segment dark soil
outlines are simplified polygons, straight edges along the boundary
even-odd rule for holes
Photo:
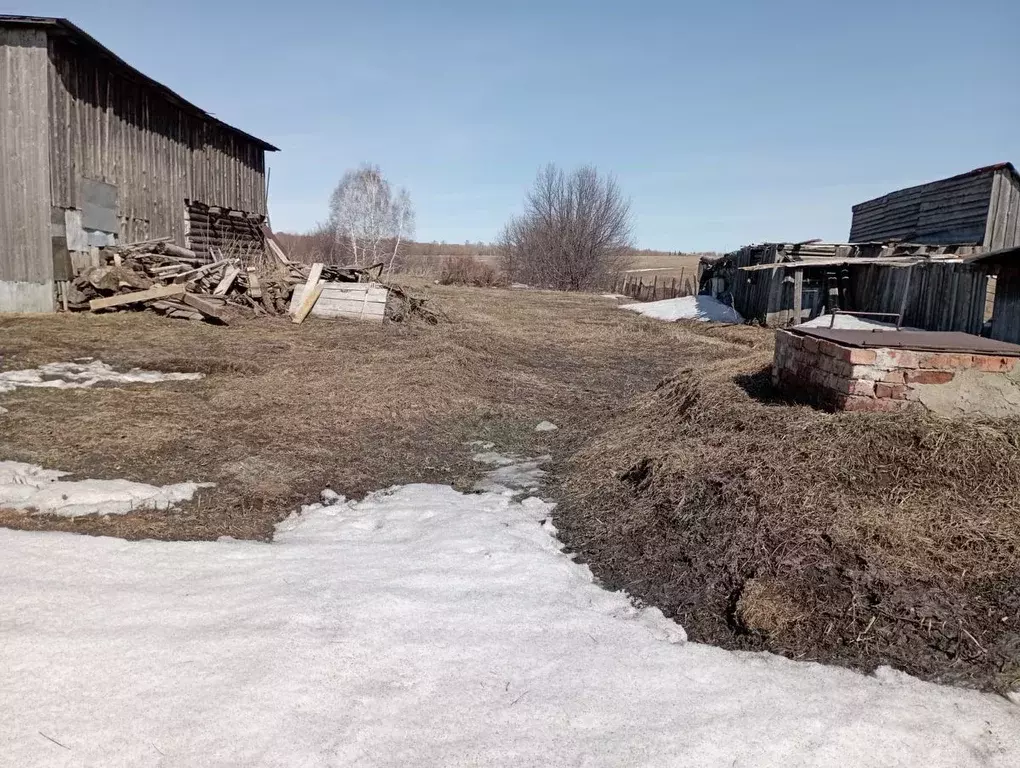
[[[751,353],[742,359],[679,372],[665,379],[654,393],[643,396],[559,468],[560,503],[556,522],[565,541],[608,587],[622,589],[680,621],[692,639],[733,649],[762,650],[869,670],[885,664],[925,679],[1000,691],[1020,688],[1020,425],[1014,422],[945,421],[916,414],[830,414],[784,400],[770,388],[767,355]]]

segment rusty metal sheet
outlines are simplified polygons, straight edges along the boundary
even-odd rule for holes
[[[795,327],[788,329],[795,333],[829,341],[845,346],[865,348],[892,348],[924,351],[991,355],[1007,357],[1020,357],[1020,345],[995,340],[960,332],[913,331],[889,329],[857,330]]]

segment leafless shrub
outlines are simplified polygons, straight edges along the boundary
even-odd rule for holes
[[[504,286],[508,284],[508,280],[492,265],[473,258],[469,256],[455,256],[444,261],[439,281],[443,285],[469,285],[479,287],[487,287]]]
[[[508,223],[499,237],[498,249],[503,269],[510,280],[561,290],[590,290],[606,282],[607,278],[629,267],[632,251],[630,205],[612,177],[601,176],[593,166],[583,166],[568,175],[551,163],[540,171],[534,186],[525,201],[525,212]]]

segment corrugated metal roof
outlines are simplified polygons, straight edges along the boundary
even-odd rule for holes
[[[46,29],[49,34],[62,34],[88,47],[120,69],[130,78],[156,90],[165,98],[179,107],[223,128],[241,136],[268,151],[279,151],[279,148],[259,138],[245,132],[218,119],[196,105],[188,101],[168,87],[149,77],[133,67],[67,19],[55,17],[43,17],[0,14],[0,27],[38,27]]]

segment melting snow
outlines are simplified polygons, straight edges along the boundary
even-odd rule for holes
[[[618,308],[633,311],[651,318],[667,321],[675,321],[685,319],[709,322],[734,323],[743,323],[744,319],[736,310],[709,296],[699,295],[649,302],[642,302],[622,305]]]
[[[551,460],[551,456],[547,455],[535,458],[523,458],[515,456],[508,456],[492,451],[480,452],[471,458],[476,462],[491,465],[495,468],[485,472],[483,479],[474,484],[474,490],[479,491],[513,495],[524,492],[533,493],[539,489],[546,472],[541,469],[541,465]],[[487,444],[490,448],[493,444]]]
[[[535,427],[535,431],[541,432],[554,431],[558,429],[557,425],[551,422],[547,421],[542,421]]]
[[[182,483],[159,487],[125,480],[98,480],[66,481],[59,479],[70,473],[47,469],[31,464],[9,461],[0,461],[0,507],[71,517],[92,514],[124,514],[139,509],[167,509],[174,504],[190,500],[200,487],[208,487],[212,484]]]
[[[803,323],[798,327],[807,327],[830,328],[852,330],[867,330],[895,328],[895,323],[878,321],[872,318],[843,314],[836,314],[834,324],[832,315],[826,313]],[[921,330],[916,328],[904,327],[903,330]]]
[[[686,641],[678,625],[594,584],[589,570],[564,556],[548,521],[551,505],[497,494],[461,494],[443,486],[411,485],[376,493],[357,503],[332,498],[280,523],[275,542],[128,542],[116,539],[0,530],[0,628],[0,707],[4,713],[3,763],[21,766],[77,765],[534,766],[1014,766],[1020,764],[1020,708],[999,697],[927,684],[884,668],[873,676],[762,654],[734,653]]]
[[[17,370],[0,373],[0,394],[10,392],[19,387],[68,388],[88,388],[100,383],[157,383],[165,381],[194,380],[203,378],[203,373],[168,373],[135,369],[125,372],[117,372],[110,366],[102,362],[89,359],[74,362],[66,362],[45,364],[36,369]]]

